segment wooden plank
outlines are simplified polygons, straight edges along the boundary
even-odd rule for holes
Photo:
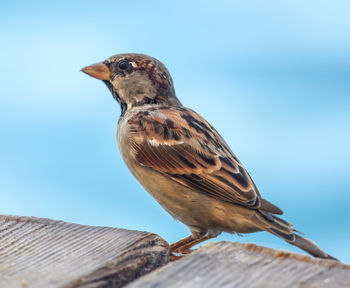
[[[167,243],[158,236],[151,233],[104,227],[87,226],[46,219],[27,217],[20,217],[0,215],[0,287],[5,288],[46,287],[44,288],[59,287],[71,288],[78,287],[90,288],[105,287],[121,287],[127,283],[167,263],[169,250]]]
[[[203,288],[223,287],[270,288],[299,287],[308,288],[328,287],[333,288],[350,287],[350,266],[339,263],[334,261],[315,259],[308,256],[275,250],[250,244],[245,244],[229,242],[221,242],[216,244],[212,243],[204,245],[199,249],[193,253],[175,262],[173,262],[127,285],[127,288],[173,287],[190,288],[198,287]]]

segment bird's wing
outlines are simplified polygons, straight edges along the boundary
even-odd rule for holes
[[[168,176],[175,181],[194,190],[220,200],[239,204],[256,209],[261,208],[261,203],[271,204],[262,199],[253,181],[245,169],[216,130],[204,119],[192,110],[181,107],[165,107],[161,108],[149,108],[141,111],[128,120],[131,150],[138,162],[142,165],[148,167]],[[278,214],[283,211],[270,211]]]

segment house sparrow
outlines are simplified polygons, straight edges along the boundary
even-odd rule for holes
[[[122,108],[117,130],[117,140],[123,159],[134,176],[168,213],[189,227],[191,235],[171,245],[170,250],[171,260],[180,255],[189,253],[191,247],[208,239],[218,236],[221,232],[238,233],[248,233],[260,231],[267,231],[298,247],[316,257],[337,260],[323,251],[312,241],[301,237],[291,224],[275,215],[283,214],[282,210],[262,197],[258,189],[246,170],[217,131],[207,121],[194,111],[183,106],[176,96],[171,76],[165,66],[157,59],[141,54],[118,54],[102,62],[83,68],[83,72],[104,82]]]

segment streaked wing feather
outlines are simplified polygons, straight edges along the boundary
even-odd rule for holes
[[[167,175],[173,180],[194,190],[220,200],[239,204],[254,208],[260,208],[260,195],[250,176],[215,129],[200,116],[191,110],[179,107],[150,109],[138,113],[129,120],[132,151],[134,151],[136,160],[141,164]]]

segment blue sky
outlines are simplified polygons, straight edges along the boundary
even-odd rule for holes
[[[103,84],[79,72],[82,67],[102,60],[114,54],[128,52],[146,53],[161,60],[171,72],[177,93],[183,104],[200,113],[216,127],[251,174],[264,197],[283,208],[286,219],[294,223],[296,228],[317,242],[324,250],[346,262],[350,262],[348,243],[350,236],[348,206],[350,199],[350,132],[350,66],[349,1],[214,1],[132,1],[2,1],[0,5],[1,60],[0,81],[2,90],[0,96],[0,213],[46,217],[93,225],[104,225],[150,231],[161,235],[170,243],[188,235],[188,230],[182,223],[176,222],[145,192],[128,171],[120,156],[115,139],[115,132],[120,110]],[[224,234],[216,240],[251,242],[280,249],[300,251],[267,233],[258,233],[241,237]]]

